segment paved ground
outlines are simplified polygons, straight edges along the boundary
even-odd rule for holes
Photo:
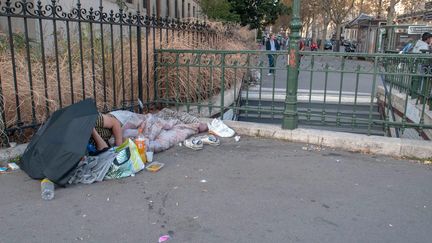
[[[337,91],[341,91],[341,81],[342,79],[342,90],[344,91],[355,92],[357,85],[358,92],[365,93],[371,93],[373,85],[373,75],[369,74],[359,74],[357,78],[356,70],[359,65],[360,69],[360,72],[369,73],[373,73],[373,66],[371,62],[365,61],[346,59],[344,68],[342,70],[342,58],[330,57],[325,57],[321,56],[314,59],[314,71],[313,75],[310,71],[304,71],[311,69],[311,56],[306,56],[301,59],[301,63],[299,77],[299,84],[298,88],[309,90],[311,86],[311,74],[312,76],[312,90],[325,90],[325,80],[326,78],[324,70],[326,65],[329,65],[327,80],[327,90]],[[276,70],[276,75],[271,76],[267,76],[268,69],[263,69],[263,76],[262,87],[269,88],[286,88],[287,72],[284,67],[285,67],[287,62],[285,56],[280,56],[277,60],[277,67],[281,70]],[[380,75],[376,77],[376,85],[381,83]],[[262,57],[264,65],[268,65],[268,61],[266,57]],[[344,73],[342,77],[340,70],[354,73]]]
[[[17,242],[157,242],[158,237],[169,232],[174,236],[172,242],[402,242],[430,242],[432,217],[432,168],[407,161],[336,151],[330,149],[305,151],[303,145],[283,142],[250,138],[243,138],[240,142],[226,141],[219,147],[206,147],[204,151],[195,152],[182,147],[177,147],[157,156],[158,160],[166,163],[166,168],[155,174],[144,172],[123,180],[103,182],[87,186],[77,186],[56,190],[56,199],[47,203],[40,199],[38,181],[30,180],[24,173],[0,174],[0,202],[2,209],[0,216],[0,243]]]

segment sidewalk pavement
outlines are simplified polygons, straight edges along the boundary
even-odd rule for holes
[[[432,168],[415,162],[347,152],[315,146],[243,136],[238,143],[231,139],[224,139],[220,147],[206,147],[201,151],[194,151],[178,146],[156,156],[157,160],[167,165],[158,173],[141,172],[134,177],[119,180],[107,181],[86,186],[82,185],[56,189],[56,199],[46,202],[40,199],[39,182],[31,179],[21,172],[0,175],[0,203],[3,207],[0,216],[0,242],[157,242],[159,236],[170,233],[173,237],[172,242],[399,242],[429,242],[432,236],[430,229],[432,214]]]
[[[259,137],[284,140],[291,142],[307,143],[322,146],[326,146],[337,149],[343,149],[347,151],[364,153],[390,156],[400,158],[407,158],[423,160],[430,160],[432,157],[432,143],[428,141],[376,136],[370,136],[359,134],[311,129],[306,129],[300,128],[292,130],[282,129],[280,125],[266,124],[236,121],[223,121],[230,127],[235,130],[238,134]],[[209,121],[209,119],[200,119],[204,121]]]

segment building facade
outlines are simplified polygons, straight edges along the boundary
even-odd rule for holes
[[[105,12],[109,13],[112,9],[116,13],[120,7],[122,1],[126,7],[127,11],[134,13],[139,9],[143,15],[154,15],[158,17],[168,17],[183,20],[191,19],[204,20],[205,16],[203,15],[199,5],[196,0],[80,0],[81,6],[84,9],[99,9],[101,2]],[[58,4],[62,7],[62,12],[69,12],[77,6],[78,0],[58,0]],[[4,33],[8,31],[7,18],[0,18],[0,32]],[[36,30],[35,21],[29,21],[29,30],[31,37],[35,36],[34,30]],[[13,32],[23,32],[23,23],[14,23],[13,28]],[[41,0],[42,5],[51,5],[53,1],[49,0]],[[22,0],[11,0],[12,6],[17,2],[24,1]],[[35,5],[38,0],[27,0],[27,2],[31,2]],[[3,7],[6,1],[2,1],[2,5]]]
[[[419,4],[418,8],[414,11],[405,11],[402,9],[400,14],[397,16],[396,21],[397,24],[401,24],[420,25],[432,25],[432,2],[424,2],[426,3]]]
[[[140,11],[141,11],[149,15],[154,15],[158,17],[167,17],[179,19],[203,19],[204,17],[202,14],[199,4],[196,0],[122,0],[128,7],[128,8],[136,10],[139,5]],[[103,0],[106,2],[117,3],[117,0]]]

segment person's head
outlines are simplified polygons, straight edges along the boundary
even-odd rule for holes
[[[271,39],[274,40],[275,40],[275,36],[276,38],[275,34],[271,34]]]
[[[422,41],[423,41],[429,44],[432,44],[432,34],[428,32],[425,32],[422,36]]]

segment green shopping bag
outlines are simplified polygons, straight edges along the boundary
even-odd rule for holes
[[[117,179],[121,178],[128,177],[136,173],[137,173],[145,168],[145,166],[141,158],[137,148],[134,142],[130,138],[115,150],[117,154],[116,158],[113,163],[110,169],[104,179]]]

